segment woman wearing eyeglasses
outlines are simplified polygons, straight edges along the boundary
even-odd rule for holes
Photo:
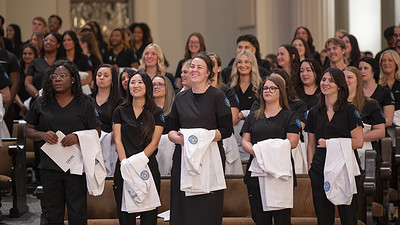
[[[300,137],[301,125],[300,120],[295,112],[290,110],[286,94],[286,89],[283,81],[280,77],[274,76],[268,76],[261,86],[262,92],[260,108],[256,111],[252,112],[246,119],[241,131],[242,137],[242,146],[244,150],[250,154],[249,165],[253,163],[256,152],[254,151],[253,146],[263,141],[271,139],[288,139],[290,147],[283,157],[287,157],[285,163],[289,163],[288,167],[292,168],[290,150],[296,147]],[[290,207],[281,207],[279,210],[273,209],[265,211],[265,204],[263,205],[264,200],[260,186],[261,179],[253,176],[248,166],[246,170],[245,180],[248,190],[250,204],[253,221],[257,224],[272,224],[273,217],[275,225],[290,224],[291,211]],[[269,189],[269,193],[276,191],[277,195],[281,190]],[[285,185],[290,185],[289,190],[293,188],[293,182],[289,182]],[[284,154],[283,151],[275,154]],[[289,196],[289,199],[293,199],[293,196]]]
[[[39,97],[32,105],[25,119],[27,123],[24,129],[25,136],[36,142],[39,147],[46,143],[53,145],[60,142],[63,147],[67,147],[79,143],[78,138],[73,132],[77,131],[95,129],[100,132],[100,122],[95,114],[95,107],[91,100],[82,91],[81,82],[78,70],[72,62],[64,60],[58,60],[49,69],[44,79],[43,86],[43,96]],[[44,196],[43,201],[46,211],[46,224],[63,224],[64,219],[65,205],[67,205],[68,213],[68,220],[70,224],[87,224],[87,197],[86,179],[85,175],[77,175],[71,174],[69,170],[65,172],[44,152],[40,150],[40,160],[39,165],[41,180],[44,190]],[[66,135],[61,141],[55,133],[59,131]]]

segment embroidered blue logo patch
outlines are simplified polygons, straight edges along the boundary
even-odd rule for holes
[[[235,95],[235,99],[238,104],[240,103],[239,99],[236,93]]]
[[[88,59],[88,64],[91,66],[89,67],[93,67],[92,63],[90,59]]]
[[[147,180],[149,179],[150,175],[148,171],[147,170],[143,170],[140,175],[141,179],[146,181]]]
[[[385,117],[382,110],[380,110],[381,117],[382,116],[385,120]]]
[[[95,159],[95,165],[99,164],[99,160]]]
[[[390,96],[393,101],[395,101],[395,100],[394,96],[392,92],[390,92]]]
[[[325,187],[323,187],[325,192],[328,192],[329,191],[331,186],[329,181],[325,181],[324,186]]]
[[[308,111],[304,113],[304,117],[307,121],[308,118]]]
[[[354,111],[354,115],[358,118],[361,119],[361,117],[359,111],[357,109]]]
[[[164,122],[165,122],[165,118],[164,113],[161,113],[160,116],[161,121]]]
[[[188,138],[189,143],[193,144],[197,144],[198,140],[198,138],[194,135],[190,135]]]
[[[177,81],[175,79],[173,84],[174,88],[180,89],[179,88],[177,84]]]
[[[225,104],[229,107],[231,107],[229,100],[226,98],[225,99]]]
[[[302,127],[300,119],[296,119],[296,123],[299,128],[301,129]]]
[[[5,71],[3,74],[3,75],[5,78],[9,80],[9,77]]]
[[[94,108],[95,114],[98,118],[99,114],[96,108]]]

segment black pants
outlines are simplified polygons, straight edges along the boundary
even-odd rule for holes
[[[40,169],[44,194],[43,202],[46,210],[46,225],[64,225],[65,204],[67,205],[68,215],[68,220],[70,225],[87,225],[87,192],[85,175],[74,175],[67,173],[52,170]]]
[[[249,199],[251,209],[251,213],[253,221],[258,225],[272,225],[272,219],[274,219],[274,224],[277,225],[290,225],[291,223],[291,209],[286,209],[271,211],[263,211],[263,209],[260,191],[259,187],[249,186],[250,185],[247,186]]]
[[[121,173],[119,160],[116,165],[114,176],[114,194],[117,206],[119,220],[119,224],[122,225],[136,224],[136,219],[137,213],[132,213],[122,212],[121,209],[122,202],[123,184],[123,179]],[[158,209],[153,210],[139,213],[140,215],[140,225],[157,225],[157,219]],[[160,174],[155,159],[149,162],[149,166],[158,192],[160,195],[160,185],[161,181],[160,178]]]
[[[309,171],[309,175],[311,182],[313,198],[313,202],[318,222],[318,225],[333,225],[335,218],[335,205],[328,200],[326,196],[325,192],[323,188],[324,178],[323,172],[318,171],[312,167]],[[340,219],[342,225],[357,225],[358,212],[358,194],[354,194],[352,200],[351,205],[337,205]],[[359,177],[356,177],[357,188],[359,181]]]
[[[180,190],[181,153],[181,147],[177,144],[173,158],[173,164],[171,174],[171,197],[170,225],[221,225],[222,223],[224,190],[217,191],[206,194],[186,197],[184,192]]]

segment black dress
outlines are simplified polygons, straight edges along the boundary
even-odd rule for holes
[[[121,105],[114,110],[113,117],[113,124],[121,124],[121,140],[125,150],[126,157],[128,158],[133,155],[142,152],[149,143],[141,143],[140,136],[142,128],[143,114],[142,112],[137,119],[131,105]],[[121,210],[123,187],[123,180],[120,169],[120,161],[118,160],[116,164],[116,167],[114,175],[114,193],[117,204],[117,208],[119,217],[119,221],[121,225],[130,224],[135,223],[136,213],[132,213],[122,212]],[[157,148],[149,158],[148,165],[152,174],[158,193],[160,193],[160,173],[158,169],[158,165],[156,160]],[[157,224],[157,209],[149,211],[140,213],[141,217],[141,224]],[[164,126],[164,122],[162,120],[162,110],[158,107],[152,116],[154,116],[155,126]]]
[[[251,142],[253,145],[261,141],[275,138],[286,139],[288,133],[300,134],[301,129],[300,119],[294,111],[285,109],[281,109],[276,116],[267,118],[264,116],[256,120],[255,112],[252,112],[246,119],[241,131],[241,133],[249,133],[251,137]],[[251,177],[251,172],[249,171],[249,167],[254,157],[250,155],[249,163],[246,169],[245,179],[244,180],[248,188],[249,199],[251,208],[252,218],[256,224],[272,224],[272,215],[277,212],[271,211],[263,211],[259,182],[258,177]],[[282,210],[277,210],[282,212],[274,215],[276,225],[277,219],[284,224],[290,224],[290,209],[286,209]],[[293,170],[293,175],[295,174]]]
[[[309,110],[305,131],[314,134],[316,143],[321,138],[327,139],[334,138],[351,138],[351,134],[350,132],[358,126],[362,126],[361,116],[355,106],[349,103],[346,103],[343,109],[335,112],[330,122],[326,110],[318,108],[318,104]],[[327,198],[323,189],[324,177],[324,169],[326,153],[326,148],[320,148],[316,147],[309,173],[311,181],[313,196],[314,207],[318,220],[318,224],[333,224],[334,222],[335,207]],[[357,207],[358,201],[357,194],[354,194],[351,205],[341,205],[337,206],[342,224],[357,224]],[[357,155],[357,151],[353,153]],[[355,182],[358,182],[357,177]]]
[[[169,129],[177,132],[181,128],[203,128],[209,130],[219,130],[223,139],[229,137],[232,133],[232,117],[229,102],[222,91],[210,86],[203,94],[194,94],[191,89],[181,92],[176,96],[169,119],[170,121]],[[186,197],[184,192],[180,191],[181,152],[181,146],[177,144],[173,157],[173,164],[171,174],[171,208],[170,225],[187,225],[222,224],[223,190],[215,191],[208,194]],[[222,146],[222,141],[221,139],[218,143],[223,166],[225,163],[225,157],[224,150]]]

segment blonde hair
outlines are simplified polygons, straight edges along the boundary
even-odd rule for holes
[[[146,72],[147,66],[145,65],[145,61],[144,59],[146,51],[151,47],[154,47],[158,59],[157,64],[157,74],[164,75],[165,75],[166,71],[165,65],[164,62],[164,56],[162,50],[159,45],[152,43],[148,45],[147,45],[143,52],[142,57],[142,63],[137,70]]]
[[[164,80],[165,84],[165,98],[164,107],[162,108],[165,116],[169,115],[171,111],[175,96],[175,94],[173,86],[171,82],[166,76],[162,75],[156,75],[153,79],[153,80],[158,77],[162,78]]]
[[[257,60],[253,53],[247,50],[245,50],[238,53],[232,66],[231,79],[231,83],[230,88],[234,88],[240,85],[240,75],[237,70],[237,63],[239,62],[240,58],[242,55],[246,55],[251,63],[252,67],[251,66],[250,79],[252,86],[252,90],[256,97],[259,97],[259,91],[261,80],[261,76],[260,78],[258,67]]]
[[[396,65],[395,78],[396,80],[400,81],[400,58],[399,54],[395,51],[390,49],[391,50],[387,50],[382,53],[379,61],[380,73],[379,84],[383,86],[386,86],[387,84],[387,74],[384,73],[382,67],[382,60],[384,55],[387,54],[391,54],[394,60]]]

